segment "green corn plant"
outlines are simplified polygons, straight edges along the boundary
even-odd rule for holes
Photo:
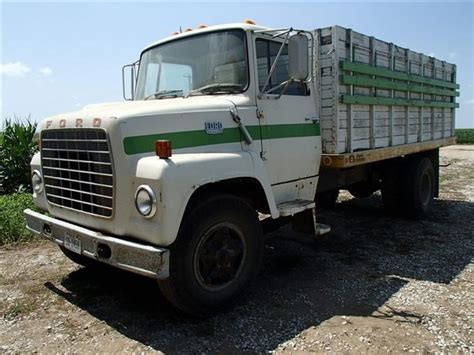
[[[29,115],[25,120],[20,120],[16,116],[14,120],[9,119],[5,119],[2,131],[0,135],[0,183],[2,186],[3,192],[8,193],[16,192],[24,190],[31,190],[31,183],[30,162],[33,156],[38,150],[38,139],[36,133],[37,123],[32,123]]]
[[[458,144],[474,144],[474,129],[470,129],[466,128],[467,129],[456,129],[455,132],[456,136],[456,140]]]

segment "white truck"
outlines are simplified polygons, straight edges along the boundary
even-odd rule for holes
[[[175,34],[145,48],[138,61],[121,70],[131,77],[128,101],[87,106],[79,111],[48,118],[42,122],[40,152],[33,157],[31,164],[35,205],[46,214],[25,210],[27,229],[58,244],[64,254],[77,263],[92,266],[104,263],[156,279],[165,297],[179,309],[192,314],[204,315],[229,305],[257,274],[263,255],[262,219],[293,218],[295,228],[310,230],[315,236],[328,232],[330,227],[316,223],[315,205],[333,205],[340,189],[347,189],[356,197],[365,197],[381,189],[383,203],[388,210],[419,218],[428,212],[438,192],[438,148],[453,144],[457,89],[455,65],[337,26],[309,31],[294,29],[271,29],[248,22],[207,27]]]

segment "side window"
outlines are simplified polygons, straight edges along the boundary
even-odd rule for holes
[[[273,74],[271,79],[274,86],[278,85],[285,81],[289,79],[288,70],[288,45],[285,45],[281,53],[278,61],[277,66]],[[279,50],[282,44],[275,42],[270,42],[269,40],[269,44],[270,62],[272,66],[275,61]]]
[[[262,90],[266,79],[270,70],[269,56],[268,41],[257,39],[256,42],[257,64],[258,74],[258,83],[260,91]],[[271,87],[271,79],[268,85]]]
[[[256,42],[258,81],[260,90],[262,90],[266,79],[281,47],[281,43],[262,39],[257,39]],[[288,70],[288,47],[286,44],[281,53],[276,67],[271,77],[267,86],[267,90],[276,86],[289,79]],[[296,95],[305,96],[309,94],[305,83],[298,83],[294,82],[289,85],[283,95]],[[272,92],[272,94],[280,94],[283,88],[280,88]]]

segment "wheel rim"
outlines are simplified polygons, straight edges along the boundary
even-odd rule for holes
[[[242,234],[236,227],[228,223],[222,223],[214,226],[206,232],[199,242],[196,249],[194,257],[194,269],[196,278],[201,287],[209,291],[219,291],[227,287],[237,278],[241,271],[246,254],[246,245]]]
[[[422,178],[421,187],[421,200],[423,204],[425,206],[429,204],[431,198],[432,184],[431,178],[429,174],[425,173]]]

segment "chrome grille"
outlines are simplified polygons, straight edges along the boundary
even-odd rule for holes
[[[42,167],[46,193],[48,201],[53,204],[87,213],[104,217],[111,217],[113,213],[114,181],[112,159],[107,135],[105,131],[100,129],[64,129],[60,130],[46,130],[41,133],[41,151]]]

